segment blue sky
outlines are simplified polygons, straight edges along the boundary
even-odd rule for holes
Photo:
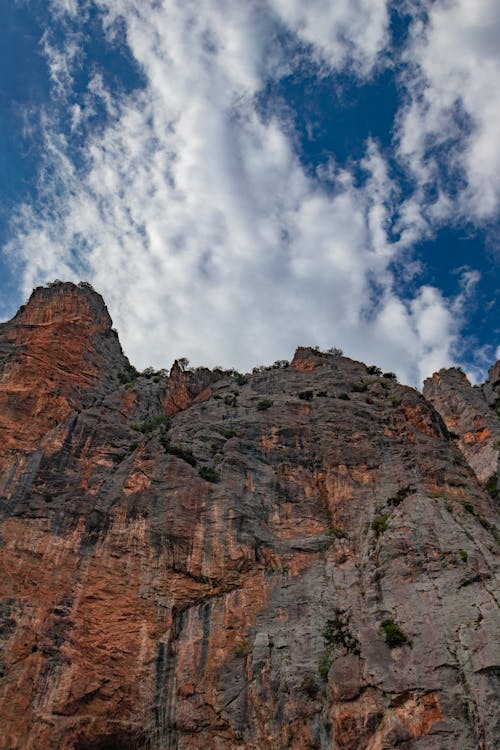
[[[478,381],[498,354],[500,320],[497,297],[499,284],[500,112],[500,9],[494,0],[335,0],[42,0],[10,0],[0,6],[0,192],[0,319],[10,318],[35,285],[57,278],[90,281],[105,298],[127,353],[136,366],[169,366],[175,357],[187,355],[193,364],[235,366],[241,369],[291,356],[296,345],[340,346],[350,356],[396,371],[403,381],[416,384],[439,367],[460,364]]]

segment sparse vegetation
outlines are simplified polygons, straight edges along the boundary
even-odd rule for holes
[[[273,405],[273,401],[266,399],[265,399],[258,402],[256,407],[258,411],[263,411],[268,409]]]
[[[490,496],[490,497],[495,498],[498,488],[498,482],[497,475],[493,473],[486,482],[484,486],[485,490]]]
[[[462,504],[465,511],[466,511],[472,515],[475,515],[475,509],[473,504],[469,502],[463,502]]]
[[[406,634],[400,626],[396,624],[392,618],[387,618],[382,621],[380,627],[381,633],[384,637],[387,645],[392,648],[408,643],[408,638]]]
[[[248,383],[248,378],[247,376],[242,374],[243,373],[236,372],[234,378],[235,376],[235,381],[238,386],[243,386]]]
[[[349,625],[349,615],[345,610],[335,609],[333,617],[327,620],[321,632],[321,634],[325,641],[326,647],[320,656],[318,662],[318,673],[323,681],[327,681],[330,668],[332,663],[334,651],[336,647],[342,648],[359,655],[359,643],[355,636],[352,635]]]
[[[133,383],[139,375],[139,373],[133,365],[129,365],[126,369],[118,373],[118,379],[121,384],[126,385]]]
[[[355,392],[361,393],[366,391],[368,387],[368,384],[363,382],[364,383],[356,383],[352,385],[352,390]]]
[[[327,391],[323,390],[319,391],[317,393],[318,398],[319,397],[326,397],[328,396]]]
[[[398,507],[403,500],[414,492],[414,490],[411,486],[407,485],[407,486],[402,487],[391,497],[387,501],[387,505],[394,507]]]
[[[220,433],[227,439],[229,439],[237,436],[239,434],[233,429],[229,428],[225,429],[224,428],[220,430]]]
[[[332,347],[328,349],[327,348],[327,353],[335,357],[342,357],[343,355],[343,350],[340,348],[336,347]]]
[[[320,687],[315,676],[311,673],[306,673],[303,678],[302,682],[300,686],[301,691],[306,693],[309,698],[313,700],[317,697]]]
[[[337,539],[346,539],[348,538],[348,534],[342,528],[335,526],[331,526],[328,530],[328,535]]]
[[[460,557],[463,562],[466,563],[468,559],[468,554],[466,550],[461,549],[459,552]]]
[[[367,366],[367,370],[368,374],[373,375],[381,376],[382,374],[382,370],[378,367],[374,365],[370,365],[372,366]]]
[[[379,537],[387,530],[388,524],[389,514],[381,514],[374,517],[371,526],[377,537]]]
[[[200,477],[206,481],[213,483],[218,483],[220,480],[220,476],[216,470],[210,467],[201,467],[198,472]]]
[[[303,400],[310,401],[314,398],[314,394],[313,390],[305,390],[307,391],[303,391],[298,394],[298,397]]]
[[[229,394],[224,397],[224,403],[229,406],[235,407],[237,404],[237,395],[235,394]]]
[[[383,373],[383,377],[389,379],[396,381],[397,381],[397,376],[394,372],[391,371]]]
[[[359,653],[359,643],[356,637],[352,635],[349,625],[349,615],[345,610],[335,609],[333,618],[328,619],[321,633],[328,646],[339,646],[355,653]]]
[[[197,461],[195,457],[191,451],[183,448],[179,446],[172,444],[166,440],[162,440],[162,444],[164,448],[166,453],[178,457],[195,468]]]
[[[328,646],[320,656],[318,660],[318,671],[319,675],[323,681],[327,681],[330,668],[331,667],[333,650],[333,646]]]
[[[338,394],[337,398],[343,400],[350,400],[350,396],[345,392],[340,392],[342,393]]]
[[[241,658],[246,656],[250,651],[250,642],[245,638],[241,638],[235,646],[234,651],[235,656]]]
[[[156,428],[163,428],[163,430],[169,430],[171,421],[169,417],[165,415],[158,415],[150,417],[141,423],[135,423],[131,425],[132,429],[139,431],[145,434],[153,432]]]

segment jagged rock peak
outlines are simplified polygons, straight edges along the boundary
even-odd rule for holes
[[[490,369],[488,381],[481,386],[473,387],[464,372],[458,367],[443,369],[424,381],[423,392],[424,397],[429,400],[440,414],[450,432],[458,441],[459,446],[480,481],[487,482],[498,470],[499,445],[500,437],[499,407],[500,401],[499,383],[500,361]]]
[[[89,324],[93,328],[104,330],[111,329],[112,322],[104,301],[101,295],[93,289],[91,285],[86,282],[81,282],[77,285],[71,282],[54,281],[45,286],[39,286],[34,289],[27,303],[20,308],[14,320],[25,325],[46,325],[52,323],[77,322]]]
[[[0,449],[34,449],[50,427],[54,427],[74,409],[80,409],[92,403],[95,399],[116,388],[121,373],[129,371],[130,365],[122,350],[103,299],[90,285],[56,282],[44,287],[36,287],[27,304],[21,308],[13,319],[0,325]]]

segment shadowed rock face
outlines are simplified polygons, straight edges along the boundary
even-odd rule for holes
[[[494,498],[485,492],[435,408],[414,390],[370,373],[362,363],[300,348],[290,366],[267,369],[244,378],[219,371],[185,371],[175,364],[169,377],[161,373],[133,379],[100,297],[91,290],[64,284],[36,291],[24,311],[0,328],[1,523],[0,684],[1,750],[151,750],[296,748],[442,750],[492,750],[498,746],[498,574]]]

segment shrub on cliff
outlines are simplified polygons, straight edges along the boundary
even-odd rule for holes
[[[378,538],[383,532],[385,532],[388,526],[388,520],[389,516],[386,514],[380,514],[375,517],[372,522],[371,527],[375,533]]]
[[[206,481],[213,483],[218,483],[220,480],[220,475],[213,468],[209,467],[201,467],[199,470],[199,476]]]
[[[306,673],[303,678],[300,688],[303,692],[305,692],[310,699],[314,700],[317,696],[319,692],[320,687],[315,676],[310,673]]]
[[[147,418],[144,422],[140,423],[135,423],[131,425],[133,430],[139,431],[145,434],[153,432],[156,428],[161,427],[165,429],[169,429],[170,425],[170,418],[165,415],[158,415]]]
[[[313,399],[314,393],[312,390],[305,390],[307,391],[303,391],[298,394],[298,397],[303,400],[310,401]]]
[[[167,454],[173,455],[181,459],[186,462],[192,466],[196,466],[197,461],[195,457],[191,451],[170,443],[166,440],[162,440],[162,444]]]
[[[404,644],[408,642],[408,638],[406,634],[399,625],[396,624],[392,618],[387,618],[382,621],[380,628],[381,632],[385,639],[386,644],[391,648],[393,648]]]
[[[273,402],[267,399],[265,399],[258,402],[256,407],[258,411],[261,411],[269,409],[273,404]]]
[[[238,641],[234,649],[235,656],[240,657],[244,657],[249,653],[250,649],[250,645],[249,641],[245,638]]]

